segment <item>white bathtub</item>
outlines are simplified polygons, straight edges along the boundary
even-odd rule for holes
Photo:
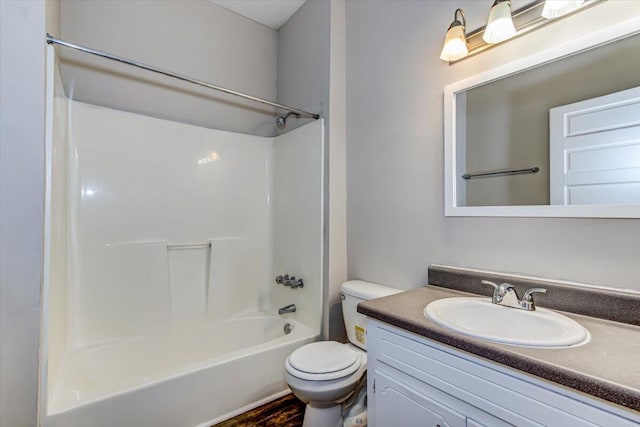
[[[247,407],[287,391],[283,376],[284,359],[296,348],[318,338],[322,316],[324,122],[319,120],[277,137],[262,137],[199,127],[78,102],[65,98],[52,47],[48,46],[46,199],[39,397],[38,416],[42,427],[175,427],[213,424]],[[304,277],[304,288],[294,290],[273,283],[273,276],[286,273]],[[285,336],[283,319],[272,309],[294,303],[299,311],[289,315],[293,330]],[[304,165],[303,173],[290,174],[289,164]],[[271,312],[258,312],[268,306]]]
[[[282,376],[285,358],[296,348],[317,338],[311,329],[295,320],[266,315],[240,318],[212,325],[204,324],[173,329],[162,336],[150,337],[137,337],[75,349],[65,354],[58,376],[58,381],[50,397],[47,414],[42,421],[43,427],[169,427],[211,425],[236,414],[239,408],[247,409],[268,399],[277,397],[288,389]],[[283,327],[289,322],[292,328],[290,335],[285,335]]]

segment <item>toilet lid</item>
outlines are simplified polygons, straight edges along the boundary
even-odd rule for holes
[[[346,345],[332,341],[325,341],[308,344],[299,348],[292,353],[288,359],[289,366],[298,371],[310,374],[321,374],[336,373],[340,371],[345,371],[340,373],[345,376],[356,371],[359,366],[359,358],[358,354]]]

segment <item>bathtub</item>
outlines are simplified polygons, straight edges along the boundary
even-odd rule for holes
[[[65,354],[58,373],[56,383],[49,397],[47,414],[42,421],[43,427],[178,427],[209,426],[270,400],[285,394],[288,390],[283,377],[283,368],[286,357],[295,349],[318,338],[310,328],[294,320],[271,315],[257,315],[238,318],[215,324],[186,325],[173,327],[161,336],[130,337],[116,341],[99,343],[74,349]],[[286,335],[284,329],[288,322],[292,331]]]
[[[208,426],[287,392],[283,371],[285,359],[295,348],[318,339],[322,320],[324,123],[319,120],[273,138],[205,128],[77,102],[65,97],[52,46],[47,47],[47,154],[38,418],[41,427],[181,427]],[[304,279],[304,287],[295,290],[272,282],[276,274],[294,274]],[[273,309],[294,303],[299,311],[279,317]],[[290,174],[289,164],[304,165],[303,173]],[[287,321],[292,326],[289,335],[283,331]]]

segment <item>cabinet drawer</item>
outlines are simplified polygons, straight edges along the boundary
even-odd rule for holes
[[[595,426],[638,427],[638,420],[631,414],[626,418],[592,405],[585,403],[583,399],[577,399],[570,396],[571,392],[551,385],[545,387],[525,377],[516,377],[517,373],[506,373],[490,367],[490,363],[398,329],[372,320],[369,326],[369,352],[370,368],[375,369],[378,363],[385,364],[501,419],[518,426],[577,426],[584,427]]]

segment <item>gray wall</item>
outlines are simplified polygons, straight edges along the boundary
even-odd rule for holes
[[[305,2],[292,18],[278,31],[277,78],[277,96],[278,102],[297,107],[307,111],[318,113],[328,120],[329,92],[330,25],[330,1],[318,1],[312,0]],[[310,119],[296,119],[292,117],[288,120],[285,132],[307,123]]]
[[[61,38],[242,92],[269,99],[276,99],[277,49],[277,33],[271,29],[207,1],[188,0],[180,1],[139,0],[121,1],[99,0],[86,1],[62,0],[62,31]],[[76,100],[175,121],[213,128],[266,136],[275,134],[275,120],[271,107],[205,89],[118,63],[59,48],[63,58],[61,72],[67,95]]]
[[[436,1],[351,1],[347,2],[347,110],[348,272],[350,278],[360,278],[407,289],[426,284],[429,263],[439,263],[536,275],[639,290],[638,269],[638,242],[640,238],[640,220],[532,218],[466,218],[444,217],[443,194],[443,86],[540,50],[552,43],[554,33],[573,38],[639,13],[640,3],[623,1],[606,2],[567,19],[450,66],[438,59],[445,33],[456,7],[463,7],[469,20],[486,17],[491,1],[461,0],[456,3]]]
[[[45,46],[45,1],[0,1],[0,247],[0,426],[12,427],[35,426],[38,368],[39,324],[44,190]]]

